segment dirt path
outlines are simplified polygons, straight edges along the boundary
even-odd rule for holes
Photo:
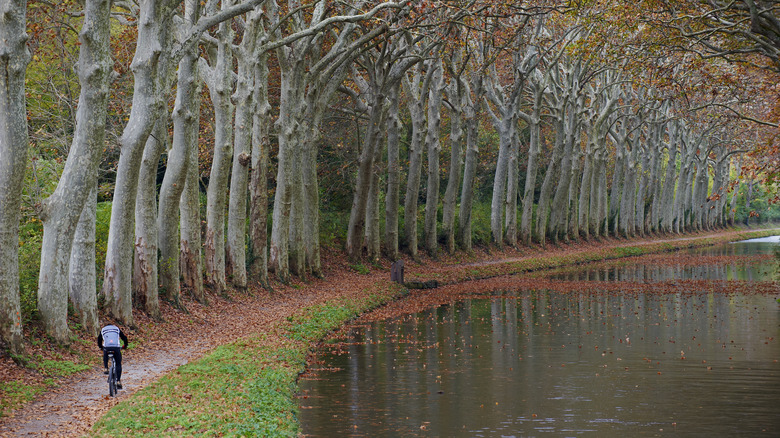
[[[231,300],[216,298],[207,306],[188,303],[188,315],[169,308],[165,316],[167,323],[155,325],[150,321],[138,321],[139,326],[148,324],[141,347],[124,351],[123,389],[117,398],[107,398],[107,386],[100,367],[81,373],[60,383],[58,387],[40,396],[34,401],[0,420],[0,436],[82,436],[111,407],[180,366],[201,357],[215,347],[252,333],[265,331],[300,308],[340,296],[360,293],[372,284],[388,281],[389,269],[374,270],[368,275],[359,275],[352,273],[347,263],[342,260],[331,264],[326,273],[327,280],[319,280],[302,287],[278,287],[275,293],[260,291],[251,296],[235,293]],[[478,264],[495,264],[535,257],[545,257],[566,252],[583,252],[601,248],[635,245],[647,243],[699,239],[707,237],[738,235],[738,231],[713,234],[703,234],[675,239],[643,241],[606,239],[600,242],[585,243],[544,250],[533,248],[472,256],[469,261],[452,259],[422,263],[406,262],[407,279],[419,272],[447,272]],[[95,346],[95,356],[100,354]],[[155,332],[157,325],[163,327]]]

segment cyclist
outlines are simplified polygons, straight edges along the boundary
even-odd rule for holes
[[[128,340],[125,334],[115,325],[106,325],[101,331],[97,338],[97,344],[103,351],[104,374],[108,374],[108,353],[113,351],[116,368],[117,377],[116,385],[118,389],[122,388],[121,382],[122,368],[122,358],[121,349],[126,349],[128,344]],[[120,347],[120,338],[124,345]]]

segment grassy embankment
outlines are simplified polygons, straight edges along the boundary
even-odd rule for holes
[[[300,430],[297,420],[296,379],[304,369],[306,356],[314,344],[332,330],[364,312],[407,294],[406,288],[385,284],[365,293],[362,299],[357,300],[352,297],[339,298],[323,304],[309,307],[281,322],[271,332],[254,334],[236,342],[218,347],[202,359],[183,366],[114,407],[92,428],[95,436],[272,436],[296,436]],[[426,278],[446,283],[560,267],[575,264],[696,247],[775,234],[767,231],[747,231],[737,235],[645,244],[558,255],[541,259],[529,258],[516,261],[463,268]]]

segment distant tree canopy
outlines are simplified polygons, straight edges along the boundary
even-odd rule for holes
[[[0,232],[0,336],[12,351],[21,352],[19,220],[42,222],[36,306],[46,331],[63,344],[69,343],[68,302],[89,331],[98,330],[98,296],[110,317],[132,326],[134,309],[159,319],[161,299],[183,307],[182,290],[206,301],[205,287],[214,291],[268,284],[271,273],[281,281],[323,275],[320,251],[322,237],[341,243],[349,257],[373,259],[471,249],[475,239],[510,246],[572,241],[590,237],[662,234],[723,227],[750,213],[751,200],[772,187],[780,166],[778,137],[780,54],[777,2],[763,1],[520,2],[409,0],[388,1],[150,0],[139,2],[97,0],[47,2],[11,0],[2,6],[3,75],[0,99]],[[95,230],[103,225],[98,200],[110,200],[111,219],[106,240]]]

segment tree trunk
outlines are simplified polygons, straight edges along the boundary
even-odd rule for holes
[[[619,217],[621,197],[625,176],[625,152],[622,144],[615,144],[616,153],[610,194],[609,209],[609,213],[610,233],[616,236],[618,232]]]
[[[377,136],[376,142],[377,144],[374,148],[373,171],[371,172],[370,191],[366,214],[365,252],[371,262],[378,262],[381,255],[380,220],[380,182],[382,147],[382,141],[381,136]],[[386,121],[383,116],[381,126],[385,126]]]
[[[660,231],[664,233],[670,233],[672,230],[674,211],[674,186],[677,179],[677,155],[678,149],[677,124],[669,124],[669,134],[668,157],[662,191],[659,209],[660,207]]]
[[[237,84],[233,99],[236,104],[235,131],[228,214],[226,260],[226,272],[230,274],[232,284],[239,289],[245,289],[248,285],[246,265],[247,202],[252,146],[253,120],[252,115],[255,110],[254,87],[255,62],[254,53],[259,15],[252,14],[246,26],[237,57],[238,67]]]
[[[233,38],[232,23],[228,21],[220,24],[218,49],[214,67],[207,74],[206,81],[214,108],[215,140],[214,153],[207,191],[206,232],[204,247],[205,255],[205,278],[216,293],[223,293],[227,288],[225,265],[225,219],[228,182],[232,158],[233,142],[233,124],[234,106],[231,99],[232,89],[233,61],[232,44]],[[223,10],[231,6],[233,2],[228,0],[221,5]]]
[[[200,207],[199,167],[199,150],[198,145],[199,115],[196,111],[186,132],[188,146],[184,159],[188,161],[184,186],[180,200],[180,251],[179,262],[183,285],[189,289],[197,301],[201,303],[206,303],[206,298],[203,286],[201,250],[202,246]],[[200,93],[194,92],[192,108],[200,108]],[[166,211],[161,209],[160,214]]]
[[[513,147],[513,126],[516,122],[515,118],[509,115],[499,117],[501,118],[495,121],[494,126],[498,132],[499,138],[499,150],[493,184],[493,191],[491,205],[491,231],[493,242],[499,245],[503,244],[503,230],[504,214],[506,198],[506,186],[508,179],[509,169]]]
[[[132,108],[129,120],[120,139],[121,148],[114,193],[102,293],[105,297],[109,313],[119,322],[130,326],[134,325],[132,310],[131,278],[133,254],[135,206],[138,184],[138,176],[144,145],[163,107],[163,90],[159,87],[163,70],[160,62],[168,54],[164,47],[168,44],[170,25],[170,15],[162,11],[163,7],[160,1],[141,2],[136,51],[131,67],[135,78]]]
[[[408,97],[408,105],[412,126],[411,142],[409,148],[409,165],[404,204],[404,239],[407,250],[412,257],[416,258],[418,254],[417,213],[422,165],[422,156],[423,132],[425,121],[424,113],[425,93],[420,90],[422,79],[419,72],[415,72],[413,81],[404,78],[404,89]]]
[[[598,218],[599,234],[606,237],[609,233],[608,210],[607,183],[607,165],[606,150],[603,150],[602,154],[599,158],[599,165],[597,198],[598,202],[597,213]]]
[[[579,240],[580,235],[579,230],[580,230],[578,206],[579,185],[581,181],[580,165],[581,163],[582,151],[580,145],[575,145],[572,158],[571,175],[569,185],[569,193],[568,197],[569,209],[568,239],[573,240]]]
[[[382,103],[384,97],[376,94],[379,90],[373,90],[374,96],[370,99],[369,110],[369,121],[363,141],[363,145],[359,159],[357,179],[355,185],[353,200],[348,228],[346,247],[347,254],[354,259],[360,258],[361,254],[369,245],[365,239],[366,235],[367,218],[372,217],[373,212],[369,212],[370,198],[372,194],[373,175],[375,171],[375,161],[379,147],[381,130],[384,124],[383,107]]]
[[[272,228],[269,255],[269,269],[273,271],[282,282],[289,282],[290,278],[289,244],[290,232],[290,221],[292,197],[293,173],[294,150],[296,142],[300,140],[300,128],[296,115],[301,115],[303,98],[302,82],[303,68],[302,61],[297,61],[291,65],[296,56],[285,49],[280,49],[276,57],[280,59],[281,73],[279,118],[277,122],[279,147],[275,195],[272,222]]]
[[[466,151],[464,165],[463,183],[461,190],[461,201],[459,213],[459,225],[458,234],[460,243],[463,250],[468,252],[472,250],[472,211],[478,156],[478,141],[479,121],[476,115],[477,102],[481,99],[481,79],[476,78],[474,88],[475,100],[471,100],[469,93],[466,93],[465,115],[466,131]]]
[[[157,121],[152,134],[148,137],[143,156],[138,183],[138,192],[135,209],[135,230],[133,290],[133,298],[135,306],[143,308],[152,319],[160,319],[161,315],[159,303],[158,278],[158,245],[156,184],[158,165],[162,151],[166,148],[167,138],[167,117]]]
[[[589,140],[585,154],[578,203],[578,221],[580,225],[580,234],[589,239],[591,230],[590,227],[590,218],[591,188],[593,177],[593,164],[594,146]]]
[[[18,255],[19,242],[18,237],[22,188],[26,166],[28,142],[28,134],[25,92],[25,74],[30,55],[26,45],[28,37],[26,33],[26,1],[14,0],[4,3],[0,8],[3,17],[0,21],[0,37],[3,42],[2,50],[4,54],[0,59],[0,66],[5,73],[0,78],[0,154],[3,158],[0,162],[0,211],[0,341],[7,346],[12,354],[23,354],[23,343],[20,310]]]
[[[731,190],[733,191],[730,202],[730,207],[728,223],[731,227],[735,224],[735,220],[737,204],[737,200],[739,189],[739,182],[741,178],[742,173],[742,169],[739,158],[736,163],[737,177],[735,184],[731,186]]]
[[[97,178],[95,178],[91,189],[86,201],[75,232],[69,263],[69,285],[71,301],[82,324],[88,333],[96,337],[100,329],[98,317],[96,281],[95,242],[97,195]]]
[[[197,56],[197,47],[192,47],[185,52],[179,63],[176,98],[172,115],[173,123],[173,138],[171,148],[168,152],[167,167],[160,190],[157,222],[158,232],[158,244],[160,252],[160,282],[163,298],[171,300],[178,306],[181,293],[179,245],[179,211],[190,163],[189,151],[194,149],[197,155],[198,143],[198,128],[200,113],[200,85]],[[185,4],[185,26],[191,30],[198,17],[199,2],[195,0],[187,0]]]
[[[504,206],[505,212],[505,228],[504,241],[511,246],[515,247],[518,241],[517,210],[517,203],[519,180],[519,165],[520,141],[516,121],[513,127],[511,135],[512,143],[507,175],[506,201]]]
[[[522,208],[520,232],[520,239],[526,245],[530,245],[532,236],[532,222],[534,199],[535,187],[538,170],[538,163],[540,151],[540,120],[534,113],[528,121],[530,134],[527,165],[523,196],[522,197]]]
[[[70,343],[67,316],[70,263],[73,251],[74,236],[82,216],[80,243],[74,255],[79,267],[87,269],[94,273],[94,212],[85,212],[85,206],[96,184],[98,166],[104,143],[108,96],[108,76],[111,69],[109,42],[109,21],[110,1],[92,1],[86,3],[84,23],[79,38],[81,43],[78,68],[81,91],[76,118],[76,128],[65,168],[55,191],[44,203],[41,214],[44,227],[38,294],[38,308],[47,331],[60,344]],[[96,298],[86,296],[89,292],[79,284],[77,290],[84,293],[76,298],[80,314],[89,320],[88,324],[96,324],[96,309],[90,307]],[[86,265],[89,255],[79,251],[88,249],[90,218],[92,227],[92,265]],[[94,296],[95,281],[89,286]],[[89,272],[82,272],[82,279],[89,276]],[[88,204],[95,208],[95,201]]]
[[[446,238],[446,244],[447,252],[451,254],[455,252],[455,215],[458,192],[460,188],[463,163],[463,107],[465,103],[465,93],[469,91],[464,82],[461,78],[457,78],[450,86],[448,95],[451,103],[450,120],[450,147],[451,151],[447,185],[443,201],[442,212],[442,231]]]
[[[253,115],[252,155],[252,169],[250,187],[250,252],[249,275],[259,281],[261,285],[267,288],[269,284],[268,275],[268,257],[267,252],[268,240],[267,221],[268,207],[267,180],[270,140],[269,141],[270,105],[268,98],[268,75],[267,54],[257,55],[258,61],[255,66],[253,99],[255,99],[255,111]]]
[[[388,95],[389,104],[387,118],[387,188],[385,208],[385,248],[388,258],[394,261],[398,259],[399,253],[399,241],[398,216],[400,185],[400,160],[399,133],[401,126],[399,114],[399,103],[400,83],[390,88]]]
[[[438,58],[428,66],[435,69],[431,81],[428,103],[428,126],[425,142],[427,150],[428,165],[424,231],[426,249],[431,256],[435,256],[438,249],[438,231],[437,226],[440,180],[439,167],[441,147],[439,138],[441,127],[441,108],[443,96],[443,71],[441,58]]]
[[[566,238],[568,232],[567,228],[569,213],[569,197],[571,178],[575,170],[573,165],[574,161],[574,150],[575,144],[578,139],[576,135],[577,131],[577,122],[575,118],[576,107],[572,106],[566,113],[560,115],[561,118],[555,122],[556,128],[562,130],[560,134],[564,139],[565,142],[561,164],[560,176],[552,202],[551,206],[550,221],[548,234],[554,243]]]
[[[537,208],[536,223],[536,240],[544,247],[546,244],[546,234],[550,205],[552,199],[554,178],[558,177],[560,166],[560,157],[563,151],[564,139],[561,132],[559,130],[556,134],[555,145],[552,153],[545,173],[545,177],[540,190],[539,200]]]
[[[636,234],[635,221],[635,203],[637,187],[637,174],[636,165],[638,145],[630,143],[630,140],[626,139],[626,143],[629,147],[630,151],[626,157],[624,174],[625,178],[621,197],[620,212],[620,232],[626,237],[632,237]]]
[[[598,215],[599,209],[599,199],[598,197],[599,191],[598,187],[600,175],[600,165],[601,145],[594,147],[594,153],[591,165],[591,175],[588,218],[589,222],[588,226],[590,234],[595,238],[599,238],[599,219]]]

